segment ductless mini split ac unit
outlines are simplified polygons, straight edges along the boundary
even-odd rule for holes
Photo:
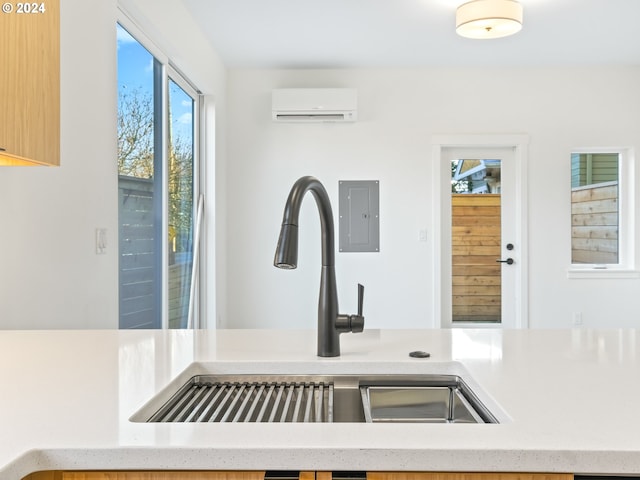
[[[357,90],[350,88],[288,88],[272,90],[272,119],[277,122],[353,122],[357,120]]]

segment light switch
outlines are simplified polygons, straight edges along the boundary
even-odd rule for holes
[[[96,254],[106,254],[107,244],[107,228],[96,228]]]

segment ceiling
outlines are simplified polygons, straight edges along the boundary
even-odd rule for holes
[[[455,35],[455,9],[465,0],[181,0],[189,10],[227,66],[233,68],[316,68],[510,65],[515,66],[578,65],[640,65],[640,0],[520,0],[524,10],[523,30],[512,37],[490,40],[470,40]]]

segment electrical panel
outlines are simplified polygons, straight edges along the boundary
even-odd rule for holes
[[[339,252],[379,252],[380,246],[379,219],[379,181],[339,181]]]

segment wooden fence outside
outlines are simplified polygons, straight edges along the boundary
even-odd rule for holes
[[[618,181],[571,189],[571,208],[572,230],[571,240],[572,248],[572,264],[613,264],[618,263],[618,230],[619,220],[618,197]]]
[[[155,230],[154,215],[153,180],[119,176],[119,300],[120,318],[119,325],[121,329],[144,328],[161,328],[159,296],[159,267],[157,263],[156,246],[157,236]]]
[[[169,287],[168,291],[169,301],[169,309],[168,316],[169,328],[186,328],[188,320],[188,302],[190,293],[192,262],[187,255],[177,255],[175,263],[169,266]]]
[[[495,261],[501,256],[501,196],[497,194],[452,194],[452,305],[453,321],[486,322],[499,322],[501,318],[501,265]]]
[[[119,176],[119,185],[119,328],[124,329],[161,328],[161,279],[160,248],[154,215],[153,180]],[[169,267],[169,328],[185,328],[187,321],[187,308],[186,301],[189,297],[191,273],[191,260],[189,255],[182,254],[173,256],[175,260]]]

